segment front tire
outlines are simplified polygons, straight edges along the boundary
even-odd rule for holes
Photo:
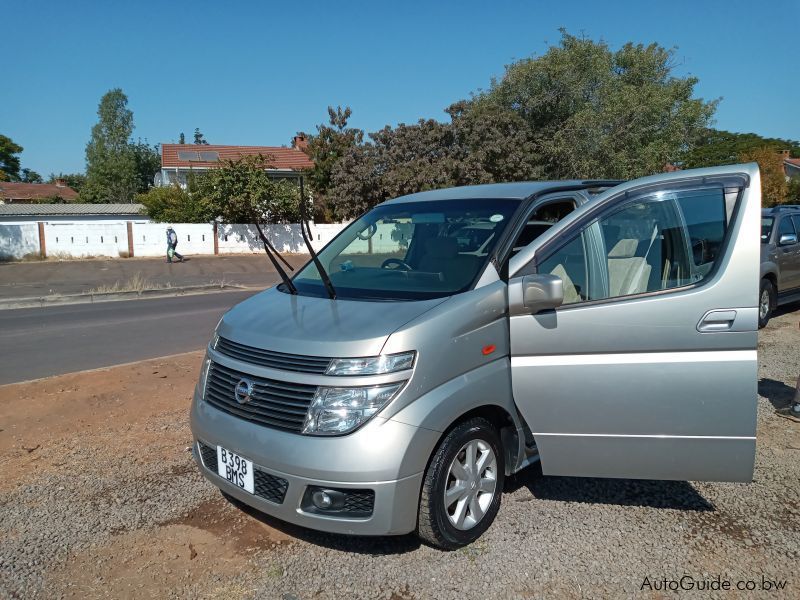
[[[762,279],[760,284],[759,301],[759,329],[766,326],[776,305],[777,299],[777,292],[774,285],[770,279]]]
[[[500,507],[505,468],[501,444],[496,430],[488,420],[481,418],[472,418],[457,425],[443,439],[432,458],[426,472],[420,499],[417,533],[421,539],[432,546],[447,550],[453,550],[467,545],[478,539],[491,525]]]

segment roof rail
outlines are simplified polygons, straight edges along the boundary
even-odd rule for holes
[[[783,210],[796,210],[800,209],[800,205],[790,204],[781,204],[783,205],[778,205],[771,208],[772,212],[779,212]]]

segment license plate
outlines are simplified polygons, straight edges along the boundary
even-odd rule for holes
[[[234,485],[251,493],[254,493],[253,462],[241,456],[222,447],[217,446],[217,450],[218,474]]]

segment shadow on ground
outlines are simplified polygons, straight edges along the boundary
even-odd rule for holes
[[[775,409],[779,409],[787,407],[792,403],[795,392],[795,388],[783,382],[767,378],[761,378],[758,383],[758,391],[759,395],[767,399]]]
[[[285,534],[312,544],[339,551],[373,555],[385,555],[402,554],[418,549],[421,545],[420,540],[413,534],[398,536],[351,536],[339,534],[331,534],[302,527],[285,522],[265,514],[241,502],[233,497],[223,493],[224,497],[233,505],[255,519]]]
[[[516,497],[516,501],[548,500],[597,504],[604,504],[693,511],[714,511],[714,506],[701,496],[689,482],[681,481],[667,481],[546,476],[542,475],[541,466],[537,464],[507,479],[506,484],[506,492],[513,492],[521,488],[527,488],[531,496]]]
[[[504,502],[521,502],[537,500],[574,502],[623,506],[634,506],[702,512],[714,511],[714,506],[698,493],[690,483],[681,481],[664,481],[542,476],[540,465],[534,465],[517,474],[506,479]],[[312,544],[336,550],[374,555],[390,555],[407,553],[418,549],[421,543],[415,535],[371,537],[341,535],[324,533],[287,523],[260,512],[230,496],[223,494],[228,501],[253,518],[288,535]],[[509,494],[525,487],[531,494],[512,499]]]

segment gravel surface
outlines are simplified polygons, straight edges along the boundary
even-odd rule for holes
[[[534,467],[509,480],[497,521],[475,545],[449,554],[419,544],[413,536],[394,538],[353,538],[322,534],[284,524],[224,500],[216,490],[200,478],[186,450],[191,440],[185,413],[201,356],[197,353],[157,361],[0,388],[0,467],[6,478],[0,484],[0,597],[105,597],[384,598],[392,600],[418,598],[668,597],[676,593],[657,589],[665,580],[725,581],[755,588],[744,592],[681,592],[682,596],[799,598],[800,512],[800,425],[775,416],[774,409],[789,404],[800,365],[800,334],[797,312],[780,314],[761,334],[757,463],[753,484],[665,482],[544,477]],[[786,583],[782,590],[763,589],[777,581]]]

